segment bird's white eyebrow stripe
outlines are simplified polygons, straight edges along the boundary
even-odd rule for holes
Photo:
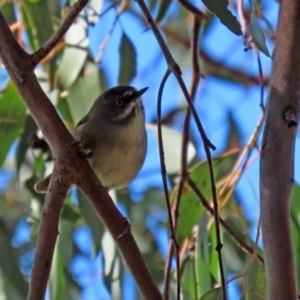
[[[121,114],[116,118],[120,120],[127,118],[127,116],[129,116],[134,108],[139,105],[134,101],[131,101],[129,104],[122,113],[123,114]]]
[[[125,91],[123,94],[123,96],[128,96],[126,95],[131,96],[132,96],[134,91],[132,90],[127,90],[129,91]]]

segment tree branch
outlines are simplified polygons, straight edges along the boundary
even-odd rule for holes
[[[265,266],[266,266],[268,299],[297,299],[297,292],[290,226],[290,198],[293,186],[295,145],[299,107],[300,58],[299,53],[300,27],[300,2],[296,0],[285,0],[281,2],[281,6],[271,82],[265,129],[263,139],[260,167],[261,224],[265,254]],[[292,123],[284,119],[284,113],[290,108],[294,119]]]
[[[45,271],[52,259],[54,244],[57,234],[57,224],[66,190],[72,183],[76,183],[89,198],[105,226],[111,234],[118,246],[132,274],[145,298],[153,300],[163,299],[151,276],[144,260],[132,236],[128,222],[120,213],[92,170],[86,159],[80,158],[77,154],[76,147],[67,145],[74,140],[59,117],[54,107],[41,88],[34,73],[34,65],[30,56],[22,49],[14,38],[0,11],[0,57],[5,67],[36,122],[49,144],[56,162],[55,175],[50,182],[49,193],[46,198],[46,203],[42,225],[48,227],[47,234],[51,231],[51,245],[42,240],[48,238],[41,233],[38,238],[38,255],[35,259],[34,273],[31,280],[38,280],[38,274]],[[31,282],[31,292],[28,298],[32,300],[41,299],[35,295],[40,291],[32,291],[36,283]],[[55,223],[51,225],[50,217],[56,215]],[[40,290],[45,292],[46,286],[41,286]]]

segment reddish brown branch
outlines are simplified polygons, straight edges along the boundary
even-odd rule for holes
[[[174,221],[175,231],[176,233],[179,214],[179,207],[182,193],[181,192],[185,183],[187,174],[187,153],[189,138],[189,128],[191,112],[188,108],[187,110],[183,127],[182,149],[181,158],[181,169],[180,180],[178,184],[177,191],[174,208]],[[201,23],[197,16],[195,16],[194,19],[193,33],[191,41],[192,67],[193,72],[191,84],[191,90],[190,94],[193,102],[194,100],[199,82],[200,78],[200,69],[198,51],[198,44],[200,28]],[[169,255],[166,261],[165,273],[164,296],[165,299],[168,299],[168,294],[170,282],[170,272],[171,258]],[[168,253],[172,253],[173,248],[173,244],[169,242],[169,249]]]
[[[170,240],[171,248],[169,251],[168,261],[171,262],[173,250],[175,248],[176,261],[177,273],[177,299],[180,300],[180,269],[179,250],[179,246],[176,239],[176,230],[175,225],[172,214],[172,210],[167,183],[166,169],[164,157],[164,151],[162,134],[161,109],[162,96],[164,87],[166,82],[168,78],[171,73],[172,72],[168,69],[165,74],[162,80],[159,88],[157,106],[158,135],[158,140],[160,159],[161,168],[161,172],[164,190],[166,201],[167,207],[168,217],[170,228],[171,236]],[[165,288],[163,293],[164,295],[164,299],[167,300],[168,298],[168,289],[166,289],[166,283]],[[170,274],[166,273],[166,278],[170,279]],[[170,266],[164,269],[170,272]],[[167,284],[169,281],[165,281]]]
[[[52,239],[50,245],[47,234],[39,235],[37,252],[39,256],[35,258],[34,267],[36,274],[32,274],[32,280],[37,280],[39,273],[48,271],[53,254],[54,244],[58,232],[57,223],[66,191],[71,184],[76,183],[89,198],[108,231],[111,233],[141,291],[146,299],[163,299],[151,276],[144,260],[131,233],[127,220],[122,216],[92,170],[86,159],[79,158],[75,147],[66,146],[74,140],[59,117],[54,107],[41,88],[34,73],[34,66],[31,57],[22,49],[14,38],[0,11],[0,58],[37,124],[42,131],[51,148],[56,162],[55,175],[51,181],[52,192],[47,196],[42,225],[48,227],[43,232],[51,232]],[[31,282],[30,300],[43,299],[38,296],[42,289],[45,293],[46,285],[35,289],[39,282]],[[56,215],[55,222],[49,219],[54,214]],[[50,200],[57,197],[58,204]],[[69,174],[76,174],[76,177],[65,176]]]

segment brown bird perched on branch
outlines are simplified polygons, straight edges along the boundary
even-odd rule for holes
[[[137,90],[133,87],[129,86],[117,86],[107,90],[97,98],[88,114],[78,123],[75,129],[71,134],[80,145],[88,159],[90,164],[103,186],[109,189],[114,188],[121,188],[129,184],[135,177],[141,168],[145,159],[147,147],[147,139],[145,127],[145,116],[141,96],[148,88]],[[48,187],[51,175],[50,175],[36,183],[34,187],[37,193],[46,193]]]

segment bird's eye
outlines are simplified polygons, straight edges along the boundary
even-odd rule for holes
[[[117,106],[122,106],[123,105],[123,101],[121,100],[117,100],[116,103]]]

